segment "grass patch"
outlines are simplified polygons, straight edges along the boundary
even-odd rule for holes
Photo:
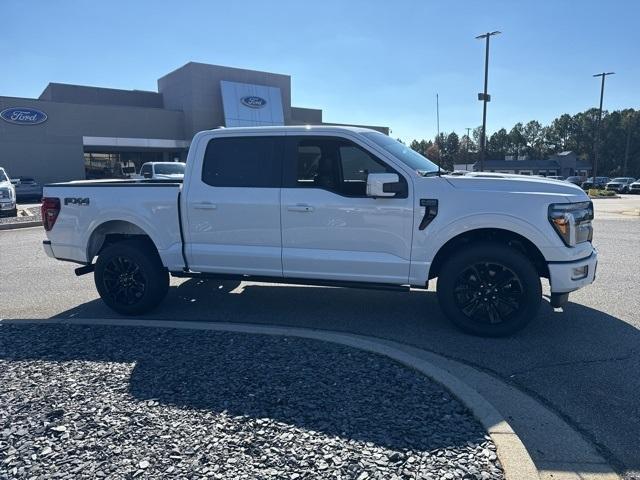
[[[616,196],[616,192],[602,189],[590,189],[589,188],[588,193],[590,197],[612,197]]]

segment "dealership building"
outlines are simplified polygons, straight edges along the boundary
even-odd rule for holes
[[[150,161],[185,161],[191,139],[198,131],[221,127],[282,125],[323,125],[322,110],[291,106],[291,76],[191,62],[159,78],[157,92],[50,83],[37,99],[0,96],[0,165],[13,177],[32,177],[41,183],[91,178],[123,178],[140,169],[142,163]],[[387,134],[388,128],[369,126]]]

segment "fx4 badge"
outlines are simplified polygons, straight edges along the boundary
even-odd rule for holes
[[[90,199],[88,198],[64,198],[64,205],[73,205],[86,206],[90,204]]]

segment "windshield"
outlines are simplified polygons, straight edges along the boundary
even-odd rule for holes
[[[157,164],[154,166],[155,174],[164,175],[184,174],[185,165],[181,163],[171,163],[167,164]]]
[[[6,175],[4,170],[2,169],[0,169],[0,182],[4,182],[8,181],[8,177]]]
[[[409,147],[388,136],[378,132],[366,132],[361,134],[372,141],[398,159],[417,172],[423,175],[433,172],[437,172],[439,170],[438,166],[426,158]]]
[[[624,183],[632,179],[628,178],[629,177],[618,177],[613,179],[612,182],[620,182]]]

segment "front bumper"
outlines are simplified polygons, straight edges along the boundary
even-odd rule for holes
[[[566,262],[550,262],[548,265],[550,277],[551,293],[566,293],[571,292],[591,284],[595,279],[598,257],[598,251],[594,247],[590,256],[576,261]],[[586,274],[584,276],[579,272],[586,270]]]

